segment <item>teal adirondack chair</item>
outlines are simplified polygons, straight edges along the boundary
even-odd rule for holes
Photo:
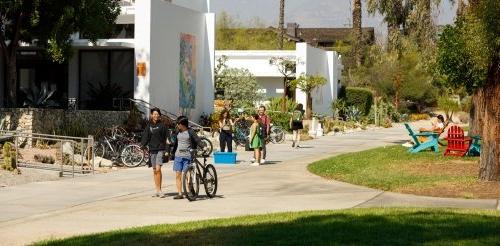
[[[423,150],[430,148],[435,152],[439,152],[438,139],[438,133],[429,132],[419,133],[415,133],[411,128],[408,123],[404,123],[405,126],[413,140],[414,140],[415,144],[412,148],[409,149],[409,152],[413,153],[417,153]],[[423,142],[420,141],[418,137],[420,137],[423,136],[427,138],[427,141]]]

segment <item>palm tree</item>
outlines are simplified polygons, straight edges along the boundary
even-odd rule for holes
[[[284,31],[285,33],[284,26],[284,20],[285,4],[285,0],[280,0],[280,4],[279,23],[279,32],[278,45],[278,49],[282,50],[284,46],[283,41],[284,43]]]
[[[362,9],[361,0],[353,0],[353,10],[352,14],[353,24],[353,45],[352,47],[355,60],[357,66],[361,66],[362,55],[363,54],[361,54],[363,41],[362,40]]]

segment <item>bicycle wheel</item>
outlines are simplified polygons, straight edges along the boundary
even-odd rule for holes
[[[281,127],[273,126],[270,130],[270,138],[271,142],[275,143],[276,144],[283,143],[285,139],[285,133],[283,129]]]
[[[144,158],[144,152],[139,145],[132,144],[124,147],[124,149],[123,149],[120,157],[123,164],[128,167],[136,167],[140,165],[143,162]]]
[[[212,198],[216,195],[218,182],[216,169],[215,168],[212,164],[209,164],[205,167],[203,177],[205,190],[208,197]]]
[[[203,145],[206,146],[202,148],[198,148],[197,152],[197,156],[208,156],[212,153],[213,149],[213,145],[211,141],[208,139],[204,137],[201,137],[201,142],[205,144]]]
[[[99,142],[94,142],[94,146],[90,147],[90,146],[86,148],[84,152],[84,156],[86,160],[91,160],[93,157],[98,158],[96,157],[103,158],[104,158],[105,153],[105,149],[103,144]],[[93,156],[89,156],[89,149],[92,148],[93,154]]]
[[[183,192],[186,197],[189,201],[193,201],[197,198],[199,191],[199,180],[198,176],[196,172],[196,168],[192,165],[187,169],[187,171],[183,173],[183,182],[182,180],[183,188]]]

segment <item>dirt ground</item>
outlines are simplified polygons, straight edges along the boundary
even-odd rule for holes
[[[20,167],[21,174],[0,169],[0,188],[5,187],[35,182],[51,181],[60,179],[58,170],[48,170],[36,168],[30,168]],[[39,164],[35,160],[34,156],[37,155],[52,156],[56,160],[55,164],[45,164],[45,167],[49,167],[53,165],[57,168],[60,167],[61,159],[56,157],[60,151],[59,148],[40,149],[41,148],[22,148],[20,151],[19,161],[25,163],[29,163],[33,165]],[[103,167],[101,168],[96,168],[95,173],[105,173],[119,170],[121,167],[107,168]],[[63,179],[64,178],[72,175],[69,173],[64,173]],[[0,154],[0,159],[4,158]]]
[[[438,197],[456,197],[463,198],[500,199],[500,181],[493,181],[491,182],[481,181],[477,179],[478,175],[479,165],[478,161],[474,160],[452,160],[439,164],[435,164],[421,163],[409,165],[404,171],[411,174],[415,175],[430,176],[443,175],[460,178],[460,180],[455,181],[444,181],[430,187],[419,188],[411,187],[398,189],[397,192]],[[468,182],[464,182],[462,178],[467,178]]]

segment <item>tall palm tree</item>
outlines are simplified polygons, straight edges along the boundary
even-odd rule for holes
[[[284,32],[285,34],[284,25],[284,20],[285,4],[285,0],[280,0],[280,4],[279,23],[279,32],[278,45],[278,49],[282,50],[284,46]]]
[[[353,10],[352,14],[353,26],[353,43],[352,48],[355,61],[357,66],[360,66],[362,61],[362,43],[363,45],[362,36],[362,9],[361,0],[353,0]]]

